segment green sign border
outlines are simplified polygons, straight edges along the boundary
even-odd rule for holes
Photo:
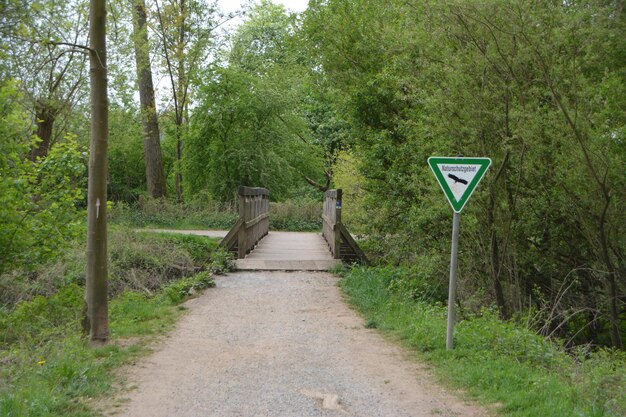
[[[492,162],[490,158],[482,157],[428,157],[428,163],[451,206],[456,213],[460,213],[466,204],[480,181],[481,181]],[[443,175],[436,164],[461,165],[465,165],[469,164],[476,165],[480,165],[478,171],[465,191],[460,200],[456,202],[454,195]]]

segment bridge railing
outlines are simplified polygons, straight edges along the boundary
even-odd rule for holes
[[[269,231],[269,190],[262,188],[240,186],[238,191],[239,197],[239,218],[237,222],[222,241],[219,245],[227,250],[236,252],[238,258],[244,258]]]
[[[341,242],[340,237],[340,233],[338,233],[338,223],[341,223],[342,191],[341,188],[336,190],[327,190],[324,195],[323,216],[323,227],[322,234],[329,246],[330,250],[333,255],[333,258],[340,259],[340,248]]]
[[[358,261],[367,264],[367,259],[364,253],[350,234],[342,222],[341,214],[342,206],[342,190],[340,189],[325,191],[322,219],[323,217],[323,227],[322,234],[327,243],[334,258],[352,262]]]

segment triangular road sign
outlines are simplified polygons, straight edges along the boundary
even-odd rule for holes
[[[428,163],[454,211],[458,213],[461,212],[471,195],[491,164],[491,158],[440,157],[429,157]]]

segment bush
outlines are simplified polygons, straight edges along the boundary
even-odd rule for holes
[[[165,199],[146,199],[135,207],[122,202],[114,203],[109,212],[110,219],[113,223],[132,227],[146,227],[188,229],[229,230],[236,222],[239,216],[236,208],[229,205],[223,205],[209,201],[195,201],[188,204],[177,204]],[[322,224],[321,218],[322,210],[322,202],[310,200],[289,201],[270,204],[270,230],[299,231],[316,231],[321,230]]]
[[[33,270],[62,253],[67,247],[82,231],[78,208],[84,201],[84,195],[87,154],[77,143],[72,135],[67,135],[53,146],[45,158],[29,159],[29,153],[38,140],[32,133],[31,118],[23,112],[22,98],[16,86],[10,82],[2,81],[0,85],[0,274],[15,269]]]
[[[234,271],[235,269],[234,255],[232,253],[222,249],[220,249],[213,252],[211,261],[210,270],[213,273],[218,274],[222,274]]]
[[[285,202],[270,204],[270,230],[295,231],[320,231],[322,228],[322,203],[318,201],[307,200],[297,201],[290,200]]]
[[[215,283],[211,275],[208,271],[197,273],[194,277],[188,277],[174,282],[163,288],[161,295],[162,298],[167,299],[170,303],[175,305],[180,303],[200,290],[208,288],[215,287]]]
[[[151,294],[175,279],[193,275],[201,269],[209,267],[213,251],[217,248],[218,239],[199,236],[176,234],[136,233],[130,230],[113,227],[109,232],[109,291],[112,297],[127,289],[141,291]],[[37,296],[49,297],[68,284],[84,285],[86,275],[86,256],[83,242],[75,242],[58,257],[40,266],[34,271],[18,269],[0,275],[0,306],[10,310],[19,302],[30,300]]]
[[[626,353],[602,349],[593,353],[583,348],[569,354],[560,346],[542,337],[520,324],[500,321],[496,309],[485,309],[478,313],[469,315],[455,327],[455,347],[453,351],[445,350],[446,319],[447,310],[442,303],[413,296],[415,287],[407,283],[407,269],[387,267],[383,268],[354,268],[340,283],[343,290],[364,315],[368,327],[376,327],[396,335],[410,348],[421,353],[421,358],[436,365],[433,369],[450,383],[485,401],[500,404],[499,415],[508,416],[626,416]]]
[[[384,267],[377,270],[377,273],[380,274],[387,283],[387,290],[399,297],[409,299],[413,301],[423,301],[435,303],[445,303],[447,299],[447,290],[444,283],[434,280],[430,270],[418,267]]]
[[[64,334],[68,329],[77,330],[79,326],[83,303],[84,289],[74,284],[69,284],[52,296],[48,297],[38,296],[29,301],[20,302],[10,314],[6,311],[0,314],[0,343],[9,344],[18,341],[31,344],[44,344],[54,335],[58,336]]]
[[[208,202],[204,204],[196,202],[188,205],[175,203],[165,199],[142,199],[135,207],[122,202],[114,203],[109,213],[112,223],[135,227],[190,228],[224,230],[230,229],[236,222],[238,218],[238,213],[230,207]]]

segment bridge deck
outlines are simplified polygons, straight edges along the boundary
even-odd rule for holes
[[[242,270],[294,270],[323,271],[335,265],[341,264],[340,260],[333,259],[326,243],[321,235],[317,233],[283,232],[270,231],[268,235],[261,240],[256,248],[243,259],[236,260],[237,269]]]

